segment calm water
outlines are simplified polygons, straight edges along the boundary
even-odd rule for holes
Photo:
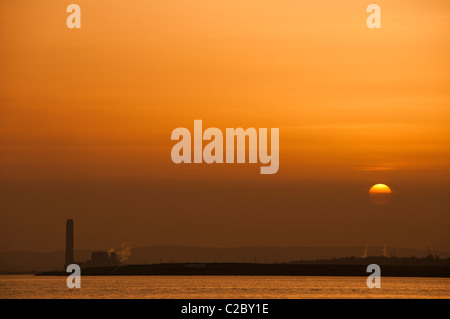
[[[365,298],[450,298],[450,278],[401,278],[387,277],[381,279],[382,289],[369,289],[366,285],[366,277],[323,277],[235,276],[105,276],[94,277],[84,276],[81,279],[81,289],[69,289],[66,285],[66,277],[40,277],[29,275],[0,275],[0,298],[173,298],[177,299],[214,298],[228,299],[237,298]]]

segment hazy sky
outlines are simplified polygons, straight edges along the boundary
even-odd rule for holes
[[[209,0],[177,1],[77,1],[81,8],[82,29],[70,31],[66,26],[66,6],[71,2],[50,0],[42,1],[1,1],[0,11],[0,250],[63,250],[66,217],[75,219],[76,248],[110,248],[127,242],[134,246],[177,244],[205,246],[285,245],[290,246],[342,246],[383,245],[424,249],[428,246],[447,251],[450,244],[450,4],[449,0],[417,1],[379,0],[383,28],[375,30],[366,28],[366,1]],[[280,128],[280,168],[276,175],[259,175],[259,165],[177,165],[171,162],[171,131],[180,126],[193,130],[193,119],[202,119],[204,127]],[[376,207],[368,198],[368,189],[375,183],[389,184],[394,193],[390,204]]]

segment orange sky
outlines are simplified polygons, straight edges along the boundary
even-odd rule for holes
[[[219,234],[207,243],[213,245],[269,244],[278,245],[360,245],[386,242],[405,247],[421,248],[430,245],[447,250],[449,238],[448,194],[450,173],[450,42],[449,1],[377,1],[382,11],[382,29],[370,30],[365,25],[367,1],[268,1],[264,0],[200,1],[77,1],[82,10],[82,29],[70,30],[65,26],[67,1],[5,1],[0,4],[0,184],[0,250],[27,249],[58,249],[64,218],[73,217],[86,227],[79,244],[84,247],[104,247],[131,240],[138,245],[174,243],[202,245],[209,234]],[[203,127],[280,127],[280,170],[273,176],[259,176],[259,165],[174,165],[170,158],[172,130],[180,126],[193,130],[193,119],[203,119]],[[376,182],[389,184],[399,200],[378,213],[389,219],[389,227],[380,232],[375,225],[365,232],[360,228],[373,217],[365,194]],[[112,233],[118,232],[124,223],[123,210],[127,210],[126,230],[120,238],[98,230],[105,218]],[[48,237],[40,238],[34,225],[43,218]],[[175,218],[197,230],[192,233],[169,223]],[[280,210],[276,228],[268,209]],[[196,203],[208,196],[215,199],[196,210]],[[243,206],[225,205],[222,193]],[[165,205],[173,196],[182,196],[183,203]],[[269,193],[272,200],[257,197]],[[163,217],[154,210],[167,211]],[[257,219],[259,227],[250,228]]]

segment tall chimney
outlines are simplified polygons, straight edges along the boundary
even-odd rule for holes
[[[65,268],[74,262],[74,230],[73,219],[67,219],[66,224],[66,249],[65,264]]]

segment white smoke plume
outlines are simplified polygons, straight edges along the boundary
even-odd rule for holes
[[[382,248],[382,252],[384,257],[389,257],[387,247],[385,242],[383,249]]]
[[[120,245],[120,248],[117,249],[111,248],[107,251],[110,256],[113,252],[114,253],[117,255],[119,262],[123,263],[124,262],[131,256],[131,246],[127,243],[125,242]]]
[[[368,256],[368,245],[366,245],[365,250],[364,248],[363,254],[361,258],[367,258]]]

